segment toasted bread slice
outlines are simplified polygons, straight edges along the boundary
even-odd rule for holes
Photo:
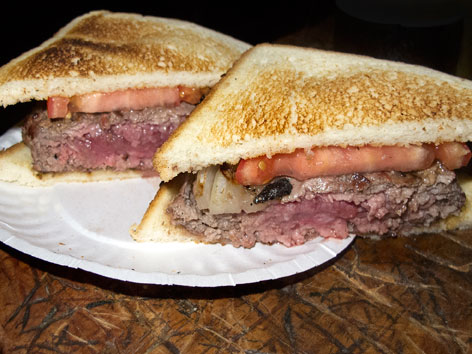
[[[99,170],[88,172],[41,173],[37,172],[32,169],[32,160],[30,150],[24,143],[20,142],[5,150],[0,151],[0,181],[28,187],[41,187],[50,186],[59,183],[79,183],[129,179],[134,178],[151,177],[151,174],[143,175],[143,172],[132,170],[121,171]]]
[[[204,88],[213,86],[235,61],[250,45],[228,36],[192,23],[179,20],[104,11],[93,11],[75,19],[38,47],[27,52],[0,68],[0,105],[6,106],[33,100],[44,100],[52,96],[71,96],[93,92],[109,92],[130,88],[161,87],[174,87],[179,85]],[[67,181],[90,181],[139,177],[141,173],[133,171],[120,172],[106,170],[89,173],[76,172],[39,174],[31,169],[31,158],[28,148],[21,144],[0,153],[0,180],[13,182],[24,185],[36,186]]]
[[[149,206],[139,225],[133,225],[130,229],[130,233],[134,240],[140,242],[194,242],[198,243],[203,242],[201,237],[191,233],[181,226],[172,224],[169,214],[166,213],[166,209],[177,194],[186,175],[181,174],[170,182],[161,184],[160,188],[155,197]],[[408,235],[413,235],[427,233],[437,233],[449,231],[468,229],[472,227],[472,177],[466,173],[458,175],[458,181],[466,196],[466,203],[463,207],[461,213],[457,216],[451,216],[434,224],[427,227],[418,227],[412,230]]]
[[[200,242],[197,236],[194,235],[182,227],[173,225],[168,214],[166,212],[167,207],[177,194],[185,177],[183,174],[171,181],[161,185],[155,197],[149,206],[139,225],[132,225],[129,231],[134,241],[143,242]]]
[[[236,164],[239,160],[258,156],[292,152],[297,148],[310,148],[314,146],[359,146],[367,144],[380,145],[401,145],[472,140],[472,82],[423,67],[354,55],[283,45],[260,44],[243,54],[227,74],[158,151],[154,157],[154,165],[163,180],[168,181],[181,172],[196,171],[208,166],[225,163]]]
[[[183,85],[190,87],[212,87],[241,54],[250,47],[248,44],[228,36],[192,23],[179,20],[125,13],[114,13],[106,11],[93,11],[75,19],[38,47],[27,52],[0,68],[0,105],[5,106],[32,100],[44,100],[51,96],[61,96],[70,97],[75,95],[93,92],[108,92],[130,88],[159,87]]]

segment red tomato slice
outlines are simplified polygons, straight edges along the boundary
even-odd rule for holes
[[[469,148],[465,143],[450,142],[441,144],[435,147],[435,152],[437,159],[443,163],[447,169],[452,170],[460,168],[467,165],[471,158],[472,154]]]
[[[47,103],[48,117],[51,118],[62,118],[66,116],[69,111],[68,110],[69,98],[57,96],[53,97],[48,98]]]
[[[178,87],[168,87],[133,89],[123,90],[107,93],[98,92],[87,94],[74,96],[70,98],[61,97],[57,96],[48,98],[48,118],[63,118],[70,112],[83,112],[87,113],[108,112],[119,110],[139,110],[147,107],[166,106],[174,106],[183,101],[193,104],[199,103],[205,90],[180,86]]]
[[[393,170],[404,172],[420,170],[430,167],[435,158],[435,150],[433,145],[426,145],[419,146],[411,146],[407,147],[393,146],[376,147],[372,146],[342,148],[338,147],[328,147],[314,148],[307,152],[303,149],[298,149],[290,154],[278,154],[269,159],[265,156],[241,161],[237,168],[235,177],[238,183],[245,185],[261,185],[267,183],[276,176],[289,176],[301,180],[319,176],[338,175],[358,172],[362,173]]]
[[[92,93],[71,97],[69,107],[70,112],[84,112],[88,113],[103,112],[108,112],[126,109],[140,110],[147,107],[164,106],[172,106],[180,103],[179,90],[176,86],[175,88],[156,88],[132,89],[107,93]]]

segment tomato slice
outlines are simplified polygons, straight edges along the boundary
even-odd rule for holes
[[[88,113],[103,112],[108,112],[126,109],[139,110],[147,107],[166,106],[173,106],[180,103],[179,91],[177,87],[174,88],[158,88],[132,89],[107,93],[92,93],[71,97],[69,107],[70,112],[84,112]]]
[[[456,168],[466,165],[470,159],[470,151],[465,144],[457,143],[449,143],[443,147],[435,147],[430,144],[424,144],[420,146],[384,146],[378,147],[374,146],[352,147],[343,148],[339,147],[318,147],[310,150],[298,149],[294,152],[289,154],[278,154],[270,158],[263,156],[247,160],[242,160],[238,165],[235,176],[237,182],[243,185],[261,185],[267,183],[276,176],[287,176],[302,180],[319,176],[338,175],[358,172],[362,173],[384,171],[398,171],[405,172],[421,170],[430,167],[435,159],[439,159],[449,168]]]
[[[452,170],[467,166],[472,156],[472,154],[467,144],[463,143],[452,142],[448,142],[439,145],[435,147],[435,152],[437,159],[443,163],[447,169]]]
[[[60,118],[64,117],[70,112],[83,112],[87,113],[106,112],[121,110],[140,110],[147,107],[168,106],[175,106],[179,104],[183,101],[193,104],[199,103],[205,90],[198,88],[198,89],[181,86],[178,87],[166,87],[135,89],[120,90],[108,93],[98,92],[74,96],[70,98],[56,96],[48,98],[48,103],[47,105],[49,118]]]
[[[48,118],[62,118],[66,116],[69,111],[68,110],[69,98],[65,97],[57,96],[53,97],[48,98],[47,103]]]

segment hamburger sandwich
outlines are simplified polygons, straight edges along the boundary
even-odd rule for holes
[[[140,223],[131,227],[131,235],[137,241],[173,241],[230,244],[237,247],[252,247],[257,243],[279,243],[289,247],[299,245],[317,237],[344,238],[351,234],[369,237],[402,236],[469,227],[471,212],[469,202],[471,186],[467,177],[458,177],[457,171],[468,164],[471,153],[466,143],[472,139],[472,82],[423,67],[361,56],[283,45],[260,44],[246,52],[154,156],[154,165],[164,182]]]
[[[152,155],[177,126],[181,124],[204,96],[249,45],[231,37],[186,21],[126,13],[114,13],[106,11],[94,11],[74,19],[50,39],[0,68],[0,105],[6,106],[28,101],[39,101],[38,107],[25,119],[22,131],[22,142],[2,154],[1,159],[12,166],[3,169],[4,180],[16,180],[20,183],[34,183],[30,175],[61,174],[68,173],[73,180],[96,170],[102,171],[98,175],[114,178],[152,172]],[[16,171],[14,176],[7,171]]]

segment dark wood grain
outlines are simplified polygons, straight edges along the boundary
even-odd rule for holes
[[[339,353],[466,353],[472,351],[472,234],[468,231],[449,234],[379,240],[356,239],[352,246],[335,260],[313,270],[280,280],[224,288],[199,288],[135,284],[105,278],[83,271],[57,266],[34,259],[4,246],[0,254],[0,302],[2,306],[0,336],[4,353],[56,352],[184,353],[189,351],[211,353],[244,352],[249,353],[316,352]]]

